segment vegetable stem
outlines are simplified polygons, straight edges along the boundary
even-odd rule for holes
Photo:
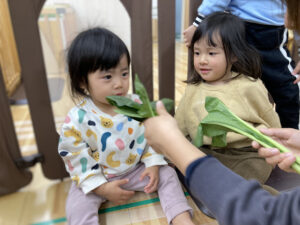
[[[203,135],[209,136],[213,138],[212,144],[219,147],[226,146],[226,135],[228,131],[232,131],[248,137],[249,138],[257,142],[261,145],[268,148],[277,148],[280,152],[285,153],[290,152],[290,150],[268,136],[262,133],[250,124],[240,118],[233,113],[226,107],[224,103],[217,98],[208,96],[205,100],[205,107],[209,114],[200,122],[197,135],[194,141],[194,143],[199,145],[203,144]],[[300,174],[300,157],[296,157],[295,163],[293,163],[292,168]]]

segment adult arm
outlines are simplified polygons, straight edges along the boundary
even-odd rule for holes
[[[198,14],[203,14],[201,15],[207,16],[207,15],[217,11],[222,11],[226,10],[228,6],[232,0],[203,0],[201,4],[198,8],[197,10]]]
[[[198,14],[193,24],[193,25],[197,27],[200,22],[204,19],[204,17],[212,13],[219,11],[223,11],[227,9],[232,0],[203,0],[200,6],[198,7],[197,12]]]
[[[199,24],[200,23],[201,23],[205,16],[206,16],[211,13],[218,11],[224,11],[227,7],[231,1],[231,0],[222,1],[218,0],[203,0],[201,4],[198,8],[197,10],[198,14],[194,21],[192,25],[191,25],[186,29],[185,29],[183,33],[184,37],[184,41],[187,47],[190,47],[191,41],[194,33]]]
[[[161,102],[157,102],[157,108],[158,116],[145,121],[146,132],[145,133],[149,144],[158,149],[169,158],[186,177],[186,182],[193,195],[205,204],[216,217],[221,225],[248,225],[257,224],[266,225],[285,224],[294,225],[299,224],[300,218],[300,188],[288,193],[283,193],[277,196],[273,196],[262,189],[258,182],[254,181],[247,181],[224,166],[219,161],[212,157],[207,157],[188,141],[187,141],[178,128],[176,122],[165,110]]]
[[[285,224],[294,225],[299,224],[300,218],[300,187],[290,192],[282,193],[277,196],[272,196],[266,191],[262,189],[258,182],[254,181],[248,181],[233,172],[223,165],[216,158],[210,157],[196,160],[190,164],[186,170],[186,182],[190,190],[195,197],[203,202],[216,217],[221,225],[244,225],[257,224],[266,225]]]

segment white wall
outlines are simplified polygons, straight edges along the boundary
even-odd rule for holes
[[[130,23],[130,19],[128,14],[122,3],[118,0],[47,0],[46,5],[56,4],[63,3],[71,5],[75,11],[78,23],[78,32],[85,29],[92,27],[99,26],[107,28],[115,33],[123,40],[130,50],[131,48]]]

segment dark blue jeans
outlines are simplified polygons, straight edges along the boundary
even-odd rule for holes
[[[292,84],[295,78],[291,73],[294,67],[294,62],[291,60],[289,52],[286,45],[288,38],[287,30],[282,26],[270,26],[246,22],[245,24],[247,41],[259,51],[262,62],[262,76],[261,78],[274,101],[276,105],[276,110],[279,115],[282,127],[289,127],[298,129],[299,119],[299,88],[297,84]]]

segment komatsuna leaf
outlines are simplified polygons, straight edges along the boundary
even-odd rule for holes
[[[126,97],[120,96],[107,96],[106,98],[108,102],[112,105],[117,107],[118,108],[114,111],[120,114],[123,114],[132,118],[140,121],[143,117],[138,113],[138,111],[141,107],[141,104],[138,103]]]
[[[167,111],[170,112],[173,110],[174,106],[174,101],[172,99],[166,98],[164,98],[160,100],[164,105]],[[156,108],[156,102],[158,101],[152,101],[151,104],[152,109],[155,115],[157,115]]]
[[[141,121],[142,122],[145,118],[140,115],[135,111],[131,110],[133,109],[127,108],[129,109],[124,108],[120,109],[118,108],[114,110],[116,113],[125,115],[134,119],[138,121]]]
[[[256,141],[262,145],[262,146],[270,148],[270,147],[279,149],[282,152],[290,152],[287,148],[275,141],[269,137],[263,134],[255,128],[238,117],[227,108],[222,101],[217,98],[213,97],[206,97],[205,103],[205,107],[208,113],[208,114],[200,123],[198,127],[197,135],[193,142],[199,148],[203,143],[203,136],[208,136],[212,138],[212,145],[218,147],[224,147],[227,145],[226,140],[226,136],[229,131],[238,133],[248,137],[249,138]],[[300,158],[296,157],[296,162],[291,166],[300,174]]]
[[[141,108],[141,104],[140,104],[136,102],[131,99],[121,96],[108,96],[106,99],[110,104],[119,108],[126,106],[128,108],[130,108],[138,110]]]
[[[126,97],[122,96],[110,96],[106,97],[107,100],[111,105],[116,106],[115,112],[122,114],[123,114],[132,118],[139,121],[142,121],[150,117],[157,115],[155,108],[155,102],[150,102],[146,90],[143,85],[140,81],[137,75],[136,74],[135,82],[135,84],[134,82],[136,92],[139,96],[141,101],[142,101],[142,105]],[[173,109],[174,103],[174,101],[170,99],[165,98],[161,100],[169,112]]]
[[[141,107],[138,111],[140,115],[144,116],[145,118],[149,118],[155,116],[155,114],[152,109],[147,92],[144,86],[141,82],[138,77],[138,75],[135,75],[134,85],[136,94],[138,94],[142,102],[143,103]]]

